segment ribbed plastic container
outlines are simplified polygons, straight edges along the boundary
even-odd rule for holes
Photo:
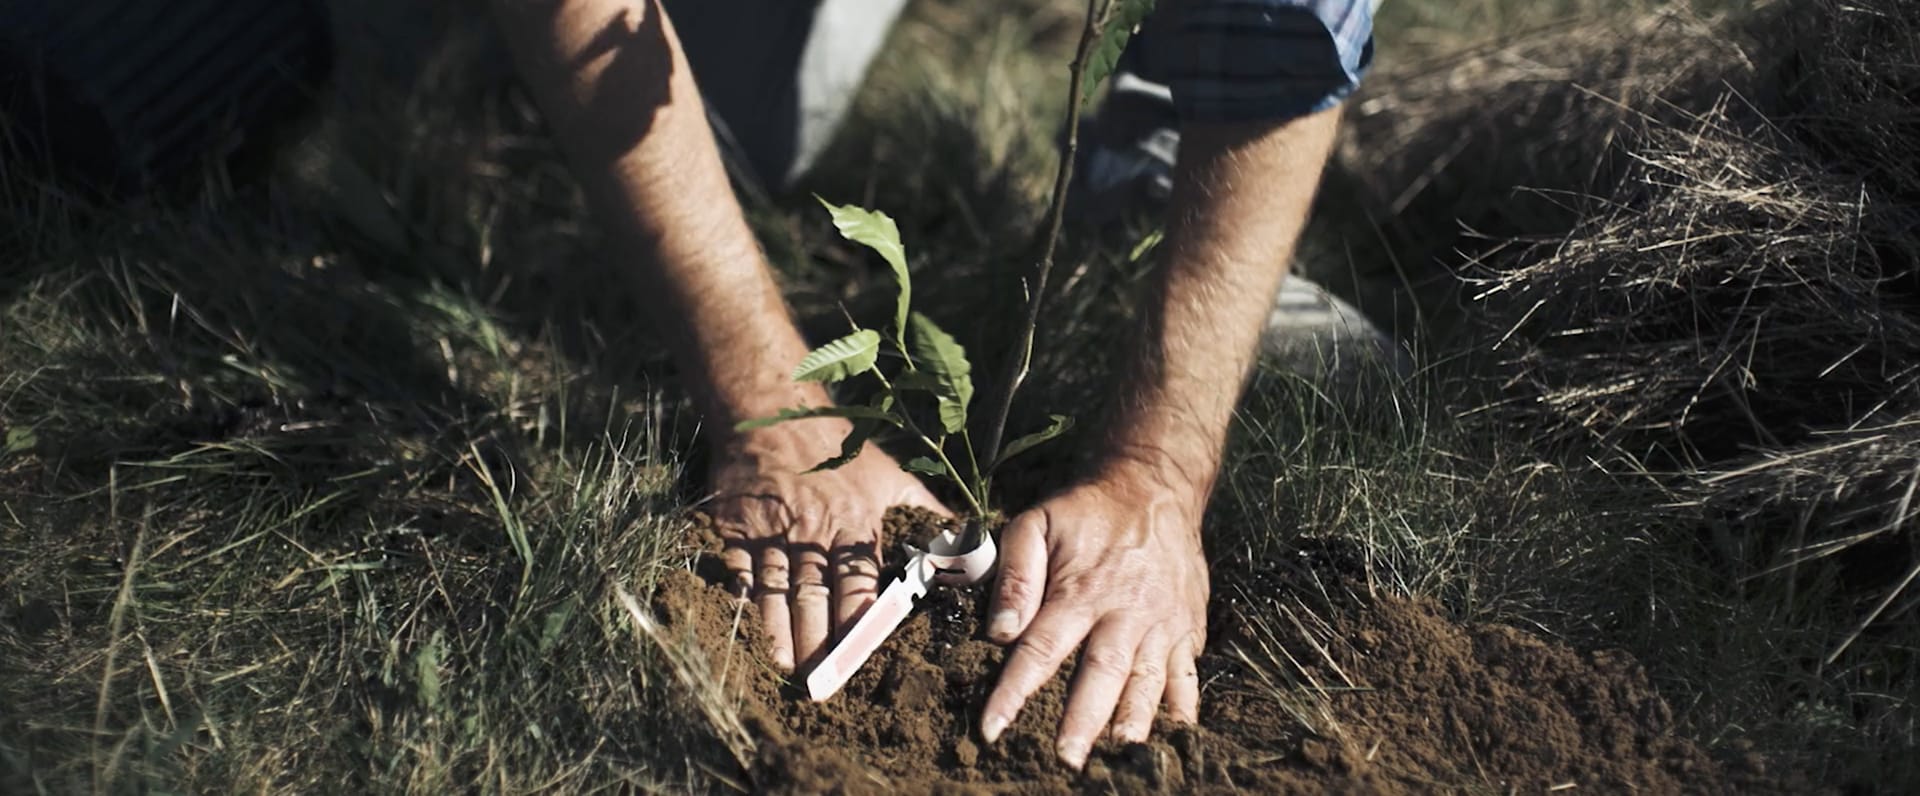
[[[312,97],[313,86],[325,77],[330,49],[326,12],[319,0],[0,0],[0,151],[0,168],[43,166],[109,190],[137,189],[177,176],[203,158],[229,155],[250,133]]]

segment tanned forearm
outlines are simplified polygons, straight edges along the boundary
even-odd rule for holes
[[[657,0],[493,0],[494,8],[527,81],[599,215],[620,244],[616,252],[634,261],[624,271],[690,374],[690,388],[707,419],[725,435],[735,422],[798,404],[823,404],[828,398],[816,385],[795,385],[787,376],[806,352],[729,185],[696,86],[669,19]]]
[[[1274,297],[1286,273],[1334,139],[1338,111],[1326,111],[1279,126],[1192,125],[1182,131],[1182,144],[1167,232],[1166,264],[1145,314],[1123,389],[1127,390],[1109,438],[1108,467],[1139,469],[1171,488],[1204,501],[1216,475],[1231,419]]]

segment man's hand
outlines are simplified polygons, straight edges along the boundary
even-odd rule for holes
[[[1016,642],[982,716],[982,736],[992,743],[1073,650],[1085,642],[1056,745],[1061,760],[1078,769],[1109,718],[1118,740],[1144,740],[1162,700],[1175,720],[1195,722],[1199,695],[1194,659],[1204,646],[1207,572],[1200,541],[1200,521],[1220,462],[1230,422],[1262,328],[1332,144],[1339,113],[1329,110],[1281,124],[1189,125],[1184,131],[1166,237],[1167,264],[1158,275],[1155,299],[1147,303],[1109,437],[1106,461],[1091,479],[1018,517],[1003,535],[998,594],[987,634],[1000,643]]]
[[[1144,741],[1163,701],[1174,721],[1196,722],[1199,693],[1195,658],[1204,645],[1208,576],[1199,533],[1205,493],[1175,486],[1153,469],[1137,468],[1096,477],[1015,518],[1002,536],[998,585],[987,635],[1001,644],[1017,641],[982,715],[982,736],[991,744],[1011,722],[1030,695],[1051,679],[1068,655],[1085,641],[1056,744],[1057,754],[1070,766],[1081,768],[1096,737],[1111,724],[1114,737],[1123,741]]]
[[[904,472],[893,459],[870,444],[862,454],[840,469],[806,472],[838,452],[849,424],[837,419],[812,419],[791,422],[735,436],[719,444],[711,479],[716,496],[708,511],[725,543],[724,559],[739,593],[757,601],[777,666],[788,672],[808,664],[876,598],[882,518],[891,505],[918,506],[944,515],[950,513],[912,476]]]
[[[793,406],[824,406],[830,401],[819,385],[793,383],[789,374],[808,353],[729,185],[696,83],[661,0],[495,0],[494,5],[525,77],[601,218],[618,244],[637,295],[671,343],[695,403],[709,424],[722,429]],[[872,448],[840,470],[807,474],[808,470],[838,453],[848,425],[842,420],[812,419],[719,438],[714,457],[712,515],[727,543],[726,562],[761,608],[779,666],[789,671],[818,654],[836,626],[843,626],[875,597],[881,515],[897,503],[946,511],[886,455]]]

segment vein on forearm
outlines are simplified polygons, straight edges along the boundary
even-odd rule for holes
[[[1136,350],[1125,373],[1124,394],[1109,439],[1111,455],[1169,469],[1181,483],[1204,495],[1211,488],[1233,412],[1257,348],[1259,337],[1303,226],[1333,139],[1338,112],[1326,111],[1279,126],[1195,125],[1185,129],[1167,233],[1166,264],[1157,277],[1155,294],[1141,320]]]

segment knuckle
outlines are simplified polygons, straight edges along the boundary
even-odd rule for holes
[[[1142,656],[1134,661],[1131,668],[1131,677],[1146,681],[1157,681],[1164,680],[1167,670],[1164,663],[1153,660],[1151,656]]]
[[[824,527],[827,523],[829,512],[825,507],[815,502],[809,501],[794,509],[792,514],[796,525],[803,529],[816,529]]]
[[[1130,656],[1114,648],[1102,647],[1094,647],[1089,649],[1083,657],[1082,666],[1091,675],[1113,678],[1123,678],[1129,675],[1135,668]]]
[[[852,577],[865,578],[876,578],[879,573],[879,566],[870,559],[853,559],[840,562],[834,565],[834,575],[839,578],[848,578]]]
[[[1064,658],[1070,650],[1061,637],[1052,633],[1031,630],[1020,639],[1020,649],[1042,661],[1057,661]]]
[[[833,600],[843,614],[850,614],[864,608],[868,603],[877,598],[878,590],[871,587],[856,587],[854,588],[841,588],[833,594]]]
[[[805,605],[824,605],[829,601],[830,591],[824,584],[815,582],[800,583],[791,595],[795,603]]]
[[[1003,566],[999,575],[999,594],[1002,600],[1022,604],[1032,601],[1041,592],[1039,579],[1022,570]]]
[[[818,562],[807,560],[803,557],[792,578],[796,587],[806,587],[824,585],[826,578],[825,567]]]

